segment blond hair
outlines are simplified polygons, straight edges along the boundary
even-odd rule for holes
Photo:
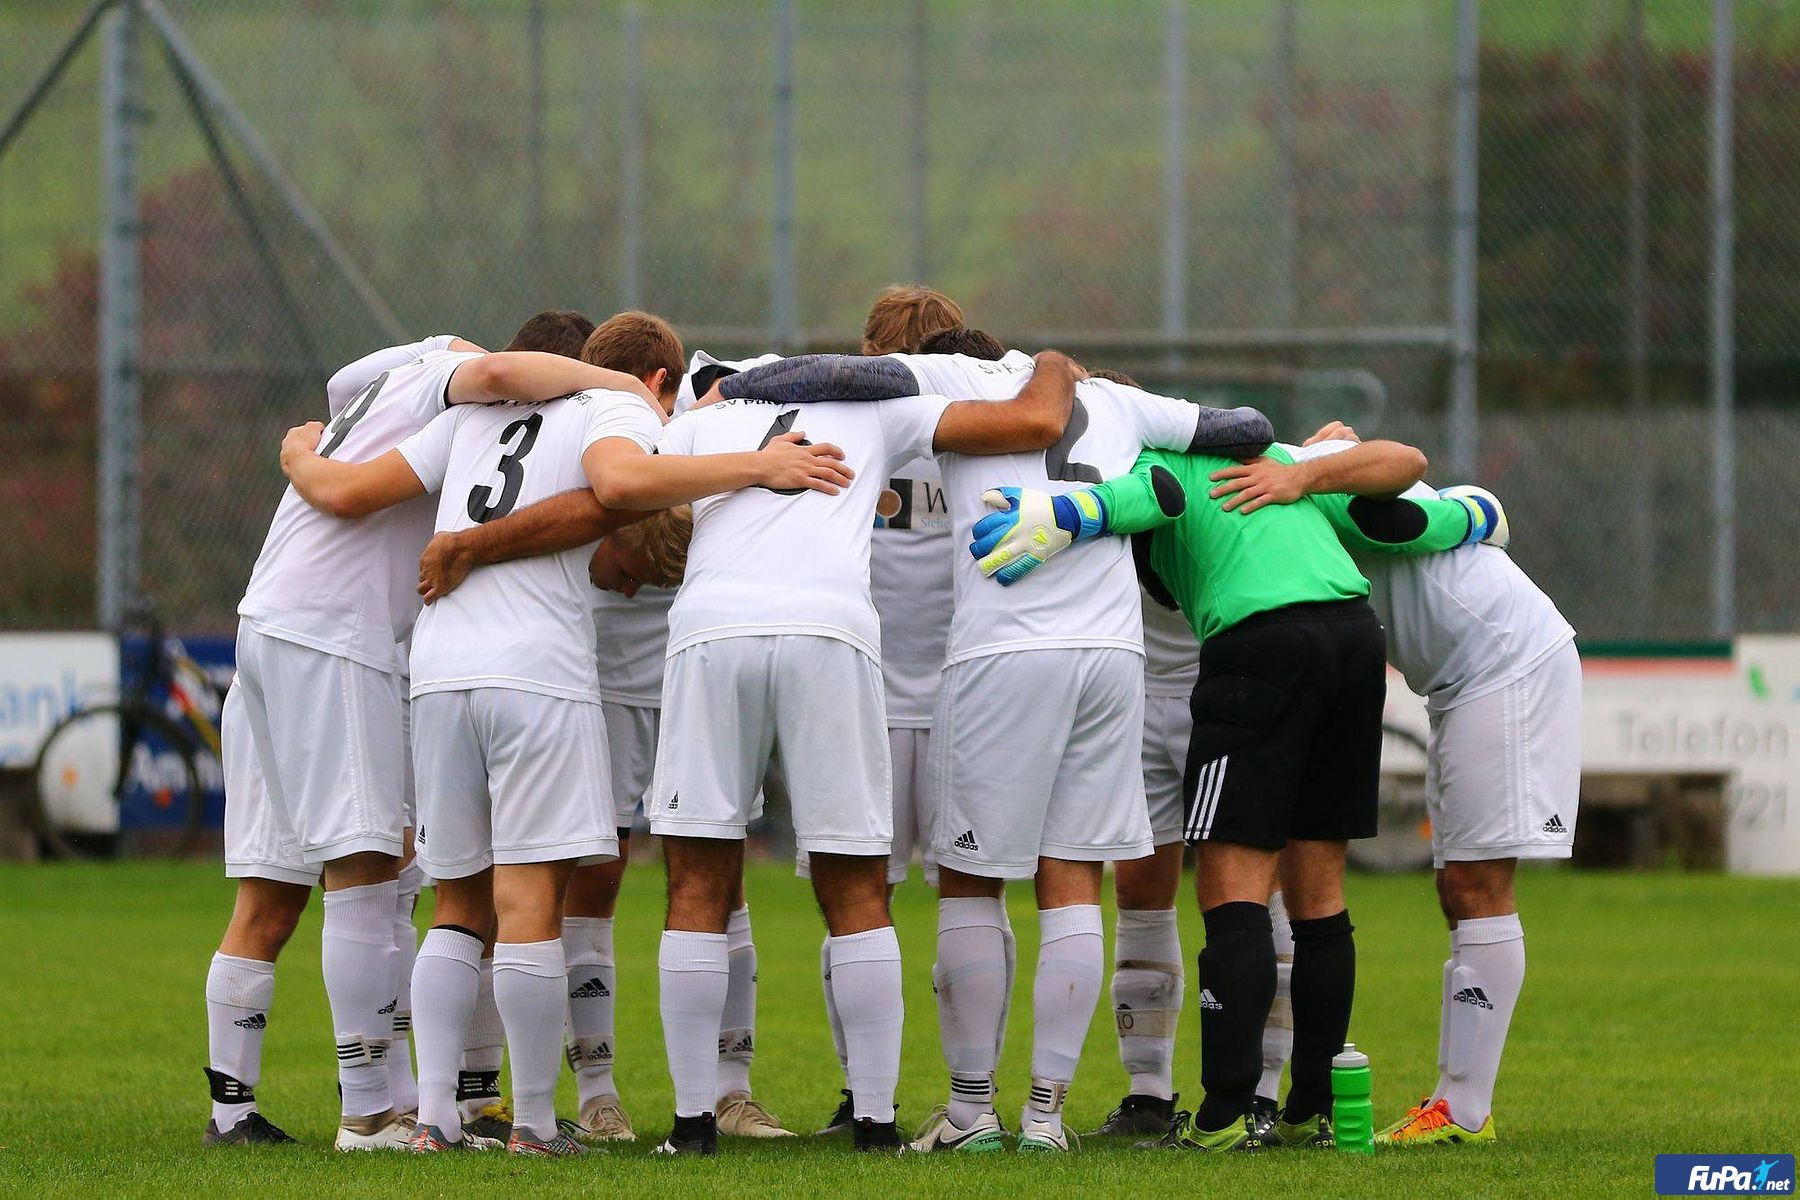
[[[964,315],[960,307],[944,293],[918,284],[896,284],[883,289],[878,295],[868,315],[862,339],[862,353],[872,355],[898,352],[915,353],[926,338],[945,330],[959,328],[964,324]]]
[[[651,568],[650,577],[639,580],[640,583],[661,587],[676,587],[682,583],[692,529],[692,515],[690,505],[681,505],[660,512],[610,535],[611,540],[622,550],[636,549],[641,552]]]

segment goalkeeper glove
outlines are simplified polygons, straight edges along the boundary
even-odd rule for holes
[[[1463,545],[1482,543],[1505,549],[1510,541],[1510,528],[1503,508],[1498,498],[1488,490],[1472,485],[1459,485],[1438,491],[1441,498],[1462,504],[1469,514],[1470,528]]]
[[[1107,532],[1105,505],[1090,488],[1060,495],[1008,486],[983,492],[983,500],[996,511],[981,518],[974,527],[970,550],[984,576],[998,579],[1002,586],[1010,586],[1074,543],[1099,537]]]

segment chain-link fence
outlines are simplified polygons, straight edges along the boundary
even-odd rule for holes
[[[122,384],[142,391],[137,482],[142,587],[178,626],[227,629],[280,486],[274,451],[282,428],[319,412],[322,379],[340,362],[396,336],[452,331],[496,345],[533,309],[650,307],[678,322],[691,344],[722,351],[852,345],[872,292],[895,279],[921,278],[956,295],[974,322],[1026,348],[1050,341],[1168,388],[1266,405],[1287,437],[1340,413],[1449,460],[1456,6],[1445,2],[908,0],[852,6],[809,0],[253,5],[227,0],[163,0],[187,56],[167,50],[154,3],[138,21],[136,82],[127,98],[141,208],[140,368]],[[1708,9],[1692,0],[1540,2],[1484,9],[1479,72],[1480,478],[1508,499],[1523,562],[1591,637],[1685,639],[1709,632],[1711,533],[1707,398]],[[102,30],[0,154],[0,466],[14,537],[0,541],[0,623],[28,628],[93,624],[100,519],[102,223],[109,81],[119,78]],[[1793,394],[1800,216],[1800,22],[1786,5],[1740,0],[1737,9],[1738,618],[1746,630],[1795,626],[1793,556],[1768,549],[1800,497],[1784,449],[1800,447]],[[80,0],[41,0],[0,10],[0,116],[12,111],[86,11]]]

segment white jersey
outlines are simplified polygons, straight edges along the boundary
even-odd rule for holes
[[[676,589],[644,586],[632,598],[606,589],[595,592],[593,611],[601,697],[606,701],[641,708],[661,708],[664,667],[669,636],[669,613],[677,593]]]
[[[476,569],[461,586],[426,609],[417,624],[411,656],[412,695],[479,688],[506,688],[595,703],[600,701],[588,566],[593,544],[552,554],[509,561]],[[440,532],[467,529],[560,493],[589,486],[581,458],[590,445],[605,438],[626,438],[648,451],[661,433],[661,414],[636,395],[594,389],[538,405],[461,406],[441,416],[398,448],[428,491],[440,492],[437,521]]]
[[[1199,644],[1190,625],[1179,611],[1167,608],[1140,589],[1144,639],[1146,696],[1188,698],[1192,693],[1199,674]]]
[[[419,556],[432,533],[432,502],[425,496],[361,518],[344,520],[314,510],[289,486],[281,501],[237,612],[256,631],[388,672],[401,669],[395,643],[404,639],[421,605],[416,591]],[[426,426],[445,406],[445,390],[457,366],[479,355],[432,350],[379,374],[332,416],[319,443],[319,453],[341,461],[364,462],[380,456]]]
[[[951,522],[942,478],[934,458],[920,458],[902,466],[897,475],[889,479],[877,505],[870,574],[872,595],[880,619],[883,672],[889,728],[929,728],[939,692],[953,608],[953,557],[960,549],[951,537]]]
[[[869,561],[876,505],[888,477],[899,466],[930,451],[939,419],[949,400],[925,395],[878,403],[832,402],[796,406],[737,399],[691,411],[669,422],[658,448],[659,453],[704,454],[755,450],[783,432],[800,428],[813,442],[839,445],[856,478],[837,496],[807,489],[788,495],[759,487],[705,498],[693,504],[693,529],[684,581],[670,613],[669,657],[699,642],[739,636],[793,634],[822,636],[846,641],[878,661],[881,629],[869,592]]]
[[[1524,675],[1576,634],[1552,602],[1501,549],[1483,544],[1422,556],[1354,552],[1356,564],[1371,584],[1370,600],[1387,631],[1388,658],[1414,692],[1425,697],[1430,708],[1441,712],[1494,691]],[[1284,446],[1297,462],[1343,451],[1355,443],[1332,441],[1305,447]],[[1435,498],[1435,490],[1421,483],[1402,494],[1409,499]]]
[[[1006,589],[982,576],[972,555],[954,554],[955,611],[947,653],[948,664],[1014,650],[1098,646],[1144,652],[1138,584],[1127,539],[1106,537],[1070,556],[1054,570],[1036,572]],[[1077,385],[1076,405],[1063,438],[1047,451],[993,456],[939,455],[956,536],[971,535],[975,522],[991,511],[980,497],[986,489],[1007,485],[1061,494],[1126,473],[1146,446],[1186,451],[1193,442],[1201,413],[1197,405],[1103,380],[1086,380]],[[1015,353],[996,363],[959,356],[896,355],[917,377],[922,389],[962,398],[999,399],[1014,397],[1030,376],[1031,360]]]
[[[736,360],[720,359],[704,351],[695,351],[690,358],[687,370],[679,385],[672,415],[681,415],[694,407],[699,398],[695,390],[695,374],[708,367],[724,367],[737,372],[780,360],[782,356],[772,353]]]

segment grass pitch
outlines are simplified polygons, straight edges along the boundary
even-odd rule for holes
[[[656,864],[634,867],[619,914],[619,1086],[643,1138],[637,1146],[572,1161],[334,1155],[328,1150],[335,1114],[330,1028],[318,973],[318,907],[315,903],[280,968],[259,1097],[265,1111],[305,1145],[252,1152],[202,1150],[198,1138],[206,1119],[203,977],[230,903],[230,886],[211,865],[0,867],[0,998],[6,1013],[0,1072],[13,1093],[0,1124],[0,1194],[202,1196],[540,1195],[617,1187],[637,1195],[1168,1195],[1196,1193],[1435,1195],[1649,1194],[1655,1152],[1792,1152],[1800,1147],[1789,1091],[1799,1061],[1800,881],[1531,871],[1520,881],[1531,963],[1498,1093],[1499,1146],[1470,1150],[1391,1152],[1363,1158],[1320,1152],[1282,1152],[1231,1160],[1139,1152],[1096,1138],[1068,1158],[863,1158],[837,1143],[727,1144],[714,1161],[654,1161],[648,1147],[666,1131],[671,1100],[656,1012],[655,957],[662,899]],[[1353,878],[1350,901],[1361,953],[1354,1037],[1373,1059],[1378,1121],[1394,1116],[1433,1082],[1439,982],[1446,941],[1425,876]],[[794,1129],[815,1128],[832,1109],[840,1086],[816,978],[820,926],[804,884],[774,864],[753,867],[749,885],[761,973],[756,1092]],[[943,1094],[930,975],[935,907],[916,880],[900,889],[895,908],[907,964],[907,1017],[901,1124],[918,1123]],[[1028,891],[1013,889],[1022,968],[1001,1080],[1002,1114],[1014,1126],[1026,1082],[1035,920]],[[1104,1000],[1067,1113],[1074,1129],[1097,1125],[1124,1089]],[[1197,1014],[1190,994],[1176,1075],[1189,1101],[1197,1089]],[[1199,948],[1198,918],[1184,909],[1184,946]]]

